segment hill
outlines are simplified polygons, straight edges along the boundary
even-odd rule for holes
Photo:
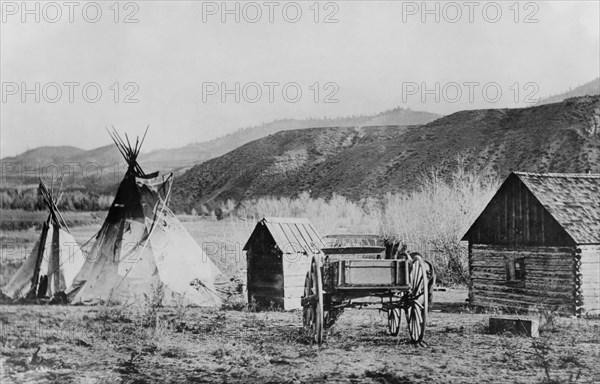
[[[427,112],[413,111],[409,109],[400,108],[396,108],[381,113],[373,117],[362,123],[356,125],[361,127],[395,125],[420,125],[428,123],[442,116],[438,116]]]
[[[436,114],[414,111],[407,109],[398,108],[372,115],[300,120],[292,119],[280,120],[248,128],[244,128],[210,141],[192,144],[179,148],[156,150],[140,154],[139,161],[145,171],[172,171],[179,175],[193,166],[231,151],[244,144],[280,131],[292,130],[326,126],[345,127],[364,125],[370,125],[370,121],[384,121],[394,124],[425,124],[440,117]],[[105,192],[115,188],[115,184],[119,182],[126,165],[115,146],[111,144],[88,151],[73,147],[39,147],[14,157],[1,159],[3,174],[3,187],[12,187],[26,185],[36,185],[39,175],[48,176],[59,168],[68,171],[73,177],[66,181],[70,187],[92,189],[96,191]]]
[[[587,83],[573,89],[557,95],[550,96],[539,101],[535,105],[542,105],[560,102],[569,98],[590,95],[600,95],[600,78],[597,78]]]
[[[396,108],[374,115],[354,116],[348,117],[298,120],[299,119],[287,119],[279,120],[257,126],[240,129],[234,132],[211,141],[191,144],[174,150],[170,149],[157,150],[141,155],[140,162],[150,169],[171,170],[177,170],[182,171],[182,169],[222,155],[247,143],[280,131],[302,129],[318,127],[343,127],[389,125],[426,124],[440,117],[439,115],[427,112],[413,111],[409,109]]]
[[[520,109],[497,109],[462,111],[419,126],[343,127],[285,131],[254,141],[224,155],[194,167],[175,180],[171,205],[180,212],[230,199],[238,201],[266,195],[293,196],[303,191],[310,191],[313,196],[329,196],[334,192],[356,199],[392,192],[405,191],[415,188],[422,173],[434,166],[445,168],[454,165],[460,156],[467,166],[478,170],[491,169],[503,177],[512,170],[536,172],[600,172],[600,96],[585,96],[558,103]]]
[[[84,150],[76,147],[68,146],[44,146],[28,150],[18,156],[2,158],[2,162],[22,162],[34,164],[37,163],[56,163],[63,162],[69,158],[87,152]]]

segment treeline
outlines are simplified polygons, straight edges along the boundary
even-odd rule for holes
[[[58,204],[58,208],[63,211],[99,211],[108,210],[114,198],[114,196],[79,190],[68,190],[63,192]],[[0,209],[16,209],[28,211],[33,211],[46,210],[45,204],[42,198],[39,194],[37,188],[29,189],[13,189],[0,191]]]

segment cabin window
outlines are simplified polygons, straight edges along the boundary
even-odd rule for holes
[[[525,261],[524,257],[508,257],[505,259],[506,267],[506,280],[509,282],[524,282],[525,278]]]

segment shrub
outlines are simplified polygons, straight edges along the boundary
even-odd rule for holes
[[[409,250],[419,252],[434,263],[438,271],[438,278],[443,283],[465,283],[468,277],[466,244],[461,243],[461,238],[489,201],[499,185],[497,178],[488,172],[482,174],[467,170],[460,162],[458,168],[446,175],[439,169],[433,169],[421,178],[418,189],[409,194],[389,194],[384,197],[379,210],[373,208],[371,213],[379,224],[379,232],[383,237],[399,241],[408,245]]]
[[[449,171],[441,169],[432,169],[421,177],[416,190],[408,193],[388,194],[379,199],[371,197],[357,202],[352,201],[343,196],[335,194],[328,200],[321,198],[311,198],[309,192],[303,192],[297,198],[278,197],[269,197],[241,203],[237,209],[237,216],[248,222],[254,223],[264,217],[274,216],[289,217],[308,217],[321,235],[336,233],[378,233],[384,238],[401,242],[407,245],[409,250],[419,252],[436,266],[439,281],[444,284],[465,284],[468,278],[468,257],[466,244],[461,242],[462,237],[490,199],[499,186],[499,181],[491,171],[477,172],[468,169],[459,158],[457,167]]]
[[[276,216],[281,217],[307,217],[320,233],[325,234],[344,232],[375,232],[377,225],[373,218],[366,213],[361,204],[352,201],[343,196],[335,194],[328,200],[321,198],[311,198],[309,192],[302,192],[297,198],[279,197],[266,197],[251,201],[242,202],[238,211],[238,217],[255,222],[264,217]]]

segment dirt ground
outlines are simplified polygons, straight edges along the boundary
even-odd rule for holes
[[[426,330],[426,343],[417,346],[409,343],[407,331],[403,329],[398,337],[388,336],[384,314],[375,309],[347,310],[329,331],[324,346],[314,345],[302,330],[300,312],[254,312],[178,307],[157,309],[142,303],[128,307],[95,307],[32,305],[27,306],[9,305],[0,306],[1,343],[0,378],[1,383],[260,383],[336,382],[345,383],[560,383],[567,382],[600,383],[600,320],[547,317],[539,338],[535,339],[507,334],[493,335],[486,329],[491,314],[471,313],[464,304],[465,291],[452,290],[447,292],[437,292]]]
[[[177,307],[157,308],[143,300],[131,306],[103,307],[28,305],[0,305],[0,383],[250,383],[300,383],[304,382],[379,383],[600,383],[600,320],[544,317],[540,337],[536,339],[510,335],[491,335],[487,327],[491,314],[474,313],[465,305],[466,293],[463,289],[434,293],[434,303],[428,321],[424,344],[417,346],[409,343],[405,322],[398,338],[388,335],[385,315],[375,308],[346,311],[329,331],[324,346],[315,346],[301,328],[301,312],[261,312]],[[246,267],[240,247],[252,229],[254,223],[183,221],[189,231],[203,248],[219,250],[210,255],[220,268],[233,276]],[[0,237],[15,246],[2,249],[0,280],[5,282],[31,250],[39,232],[31,231],[0,232]],[[98,226],[72,227],[75,238],[83,243],[96,231]],[[236,250],[236,257],[231,258],[232,250]]]

